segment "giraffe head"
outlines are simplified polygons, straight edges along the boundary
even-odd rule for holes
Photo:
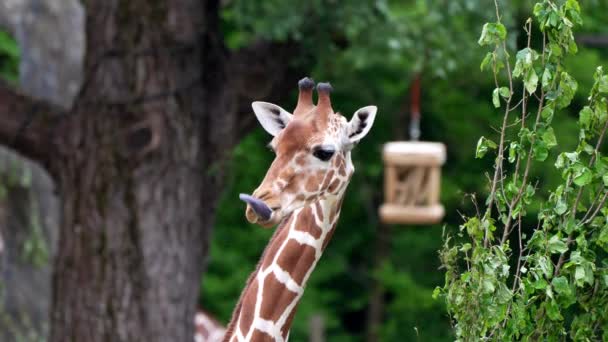
[[[260,186],[251,195],[241,195],[241,199],[247,202],[246,216],[249,221],[267,227],[277,224],[295,210],[313,202],[333,196],[341,196],[354,170],[350,154],[351,150],[369,131],[373,123],[377,110],[376,106],[367,106],[356,111],[350,121],[343,116],[333,111],[330,100],[331,85],[322,82],[317,85],[318,100],[315,106],[312,100],[314,82],[307,77],[299,82],[299,93],[298,102],[292,114],[277,105],[264,102],[254,102],[252,106],[258,120],[263,127],[273,138],[269,145],[276,156]]]

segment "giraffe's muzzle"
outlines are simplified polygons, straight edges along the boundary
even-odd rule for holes
[[[245,194],[240,194],[239,197],[240,199],[248,204],[248,206],[262,222],[267,222],[271,219],[273,211],[265,202],[255,197]],[[259,221],[247,214],[247,218],[250,222],[255,223]]]

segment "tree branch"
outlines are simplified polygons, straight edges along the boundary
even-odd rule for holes
[[[43,101],[34,100],[12,89],[9,85],[0,80],[0,144],[4,145],[33,160],[45,165],[50,152],[51,140],[51,133],[62,112],[59,108]]]
[[[591,46],[595,46],[602,47],[608,46],[608,36],[606,35],[578,35],[576,38],[576,42],[580,44]]]
[[[238,114],[239,130],[236,137],[239,139],[255,127],[255,117],[252,113],[251,101],[261,100],[271,102],[284,102],[296,87],[298,79],[306,76],[301,68],[293,67],[293,59],[298,56],[299,49],[297,44],[290,42],[276,43],[264,41],[258,41],[249,46],[237,51],[232,54],[229,68],[230,74],[234,76],[233,82],[238,98]]]

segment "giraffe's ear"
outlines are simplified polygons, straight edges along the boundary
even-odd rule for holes
[[[271,103],[257,101],[252,103],[252,107],[259,122],[266,131],[273,136],[276,136],[282,129],[286,127],[289,122],[292,118],[292,114],[291,114],[279,106]]]
[[[372,126],[376,115],[377,110],[377,106],[366,106],[356,111],[353,117],[349,123],[348,133],[348,137],[349,141],[353,144],[357,143],[368,133]]]

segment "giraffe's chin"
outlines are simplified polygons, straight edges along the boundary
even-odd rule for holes
[[[263,220],[249,208],[248,208],[246,212],[246,217],[247,219],[250,223],[259,225],[265,228],[270,228],[276,225],[280,220],[278,220],[274,219],[280,215],[274,215],[268,220]]]

